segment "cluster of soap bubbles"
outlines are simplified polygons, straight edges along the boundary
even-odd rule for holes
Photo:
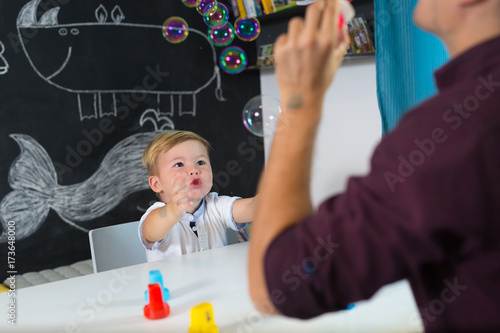
[[[259,95],[250,99],[245,105],[243,109],[243,124],[250,133],[260,137],[268,137],[274,134],[281,111],[280,103],[279,100],[272,96],[264,95]]]
[[[233,46],[229,46],[233,41],[236,35],[242,41],[250,42],[254,40],[260,35],[260,24],[257,18],[253,17],[240,17],[234,23],[234,25],[229,22],[229,13],[226,6],[216,0],[182,0],[183,4],[191,8],[195,8],[202,17],[208,28],[207,34],[210,41],[217,47],[224,47],[219,58],[219,64],[223,71],[230,74],[237,74],[242,72],[247,66],[247,57],[243,49]],[[189,36],[189,28],[186,22],[182,17],[174,16],[167,19],[163,25],[163,34],[167,41],[175,44],[183,42]]]
[[[259,20],[254,17],[238,17],[233,24],[229,21],[229,13],[227,7],[216,0],[181,0],[187,7],[194,8],[201,14],[208,28],[207,34],[210,41],[217,47],[226,47],[220,52],[219,63],[222,70],[229,74],[239,74],[246,68],[248,62],[246,54],[242,48],[230,45],[237,36],[241,41],[251,42],[259,36],[261,29]],[[243,111],[243,124],[250,133],[260,137],[266,137],[274,133],[281,110],[279,100],[271,96],[259,95],[250,99],[245,105]],[[163,34],[167,41],[175,44],[183,41],[188,37],[189,29],[185,20],[180,17],[174,16],[166,20],[163,26]]]

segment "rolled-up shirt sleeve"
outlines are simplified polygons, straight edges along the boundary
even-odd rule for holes
[[[229,228],[233,230],[237,231],[241,230],[251,224],[248,223],[236,223],[232,214],[234,203],[242,197],[234,196],[227,196],[223,195],[219,196],[217,192],[210,192],[206,198],[210,204],[207,207],[206,213],[208,218],[215,223],[219,223],[223,229]]]

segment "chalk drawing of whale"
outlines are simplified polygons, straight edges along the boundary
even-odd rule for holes
[[[181,43],[173,44],[166,41],[162,34],[162,25],[155,25],[128,23],[123,22],[124,16],[119,6],[115,6],[109,18],[107,9],[101,5],[95,11],[95,22],[60,24],[58,20],[59,6],[46,10],[38,20],[37,11],[41,0],[31,0],[21,10],[17,19],[17,28],[23,50],[34,71],[46,82],[60,89],[77,94],[80,120],[101,117],[105,115],[116,115],[117,107],[123,94],[150,95],[156,98],[158,108],[162,113],[173,116],[176,110],[180,115],[187,114],[196,116],[196,95],[217,79],[216,98],[222,101],[221,78],[214,46],[204,32],[190,28],[188,38]],[[191,61],[194,51],[196,59],[203,60]]]
[[[78,224],[87,221],[98,218],[118,205],[123,198],[134,192],[149,189],[147,172],[142,163],[142,155],[146,146],[159,132],[154,131],[132,135],[117,143],[107,154],[99,167],[93,175],[83,182],[66,186],[62,186],[57,183],[57,175],[54,165],[45,149],[33,138],[24,134],[11,134],[10,137],[16,141],[20,148],[20,154],[11,165],[8,177],[8,182],[13,191],[7,194],[0,203],[0,220],[3,230],[0,236],[0,244],[7,241],[8,221],[16,221],[16,240],[30,236],[43,224],[51,208],[58,213],[61,219],[74,227],[83,231],[88,231]]]

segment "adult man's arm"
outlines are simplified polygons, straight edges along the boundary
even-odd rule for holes
[[[304,217],[312,213],[312,207],[309,190],[312,154],[318,125],[320,120],[324,95],[341,63],[349,42],[345,30],[338,32],[339,0],[327,0],[317,2],[309,6],[304,20],[296,17],[290,21],[287,34],[281,35],[277,40],[275,46],[276,75],[281,94],[282,110],[273,141],[267,166],[259,185],[256,215],[252,228],[252,239],[250,243],[249,268],[250,293],[255,306],[264,313],[276,313],[268,292],[265,278],[264,261],[266,251],[271,242],[283,231],[298,222]]]

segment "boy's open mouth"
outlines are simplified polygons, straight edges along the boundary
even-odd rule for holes
[[[201,185],[201,180],[198,178],[196,178],[192,180],[190,184],[191,186],[196,187],[200,187]]]

